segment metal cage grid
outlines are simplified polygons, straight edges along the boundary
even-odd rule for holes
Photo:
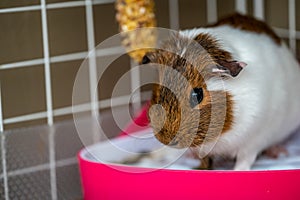
[[[94,0],[72,1],[57,3],[53,3],[47,4],[45,0],[40,0],[40,5],[17,7],[0,9],[0,13],[11,13],[29,11],[41,11],[43,48],[44,57],[36,59],[4,64],[0,64],[0,70],[18,68],[24,68],[36,65],[44,65],[45,84],[46,111],[8,118],[3,118],[1,99],[1,90],[0,84],[0,133],[4,133],[4,125],[38,119],[46,118],[50,128],[47,157],[49,164],[36,166],[8,172],[8,165],[6,157],[7,148],[5,148],[6,138],[5,134],[1,134],[1,147],[2,173],[0,173],[0,180],[3,180],[4,192],[3,190],[4,199],[8,200],[11,187],[8,182],[8,177],[27,173],[39,170],[49,170],[50,176],[49,184],[51,189],[49,194],[53,200],[58,199],[57,190],[57,182],[56,177],[57,175],[56,166],[67,166],[76,163],[76,158],[71,158],[60,161],[56,161],[55,157],[54,138],[54,134],[51,128],[54,117],[69,114],[73,112],[80,112],[96,110],[110,106],[111,99],[102,100],[97,102],[91,102],[86,104],[76,105],[72,110],[72,107],[66,107],[57,109],[53,109],[52,100],[51,75],[50,64],[65,61],[69,61],[81,59],[88,57],[89,61],[89,71],[90,91],[96,91],[97,86],[96,71],[96,57],[113,55],[122,52],[120,46],[113,47],[106,49],[97,51],[96,55],[88,53],[96,46],[94,33],[93,10],[93,6],[100,4],[114,3],[114,0]],[[88,51],[74,53],[55,56],[50,57],[49,52],[48,30],[47,19],[47,11],[51,9],[67,8],[70,7],[85,7],[86,19],[86,29],[87,35]],[[300,31],[296,30],[296,4],[295,0],[288,0],[288,29],[279,28],[273,27],[276,32],[282,37],[288,39],[291,50],[296,53],[296,40],[300,38]],[[178,0],[169,0],[169,15],[170,29],[179,30],[179,5]],[[217,0],[206,0],[207,20],[208,23],[217,21],[218,16],[217,11]],[[265,4],[264,0],[253,0],[253,15],[258,18],[263,19],[265,18],[264,8]],[[235,0],[235,10],[246,15],[247,11],[247,0]],[[139,83],[139,74],[131,74],[131,88],[135,88]],[[115,105],[121,105],[126,103],[127,96],[114,98]],[[91,96],[94,93],[90,92]]]

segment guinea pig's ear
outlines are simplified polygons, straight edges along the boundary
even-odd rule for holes
[[[153,51],[150,51],[145,54],[140,62],[140,64],[147,64],[151,63],[155,61],[154,56],[155,58],[154,53]]]
[[[219,60],[218,62],[217,60],[217,65],[213,66],[212,71],[214,73],[219,73],[224,76],[228,76],[235,77],[239,75],[239,74],[247,64],[243,62],[233,61],[227,61]]]

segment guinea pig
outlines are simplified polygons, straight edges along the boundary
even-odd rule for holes
[[[190,148],[197,152],[201,158],[216,155],[228,156],[235,159],[234,170],[249,170],[261,152],[287,138],[300,124],[300,67],[293,55],[284,43],[267,24],[254,18],[238,14],[234,14],[219,21],[215,24],[202,28],[181,31],[173,35],[167,40],[163,42],[159,49],[146,53],[141,63],[160,66],[158,71],[159,77],[158,84],[154,87],[148,117],[156,138],[162,143],[177,148]]]

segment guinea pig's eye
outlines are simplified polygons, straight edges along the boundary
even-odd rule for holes
[[[147,64],[150,63],[150,60],[146,54],[142,59],[141,63],[143,64]]]
[[[193,108],[202,102],[203,98],[203,89],[201,88],[193,88],[193,89],[190,94],[190,104],[191,108]]]

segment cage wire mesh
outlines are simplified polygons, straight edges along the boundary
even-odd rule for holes
[[[81,199],[82,195],[76,157],[76,153],[83,147],[71,118],[72,117],[71,98],[65,98],[64,95],[72,96],[72,84],[77,71],[82,61],[95,46],[108,37],[119,32],[115,19],[114,0],[88,0],[72,1],[50,0],[32,0],[28,1],[0,1],[0,42],[2,46],[0,57],[1,104],[0,117],[0,152],[0,199]],[[293,52],[298,55],[300,32],[299,33],[300,21],[297,11],[300,6],[295,0],[197,0],[155,0],[158,26],[170,28],[175,30],[195,27],[214,22],[221,16],[237,11],[245,14],[249,14],[261,19],[266,20],[287,43]],[[105,80],[116,79],[125,71],[130,69],[131,61],[125,56],[118,62]],[[128,80],[128,87],[119,95],[130,95],[131,91],[130,86],[137,85],[140,78],[148,78],[148,74],[141,74],[139,78]],[[99,94],[99,105],[108,105],[109,95],[100,89]],[[109,56],[120,51],[120,47],[116,46],[98,54],[102,56]],[[77,110],[90,112],[90,101],[78,106]],[[108,127],[114,120],[104,115],[101,117],[107,120]],[[91,82],[90,91],[96,90],[97,82]],[[91,61],[91,68],[100,63]],[[89,128],[89,120],[83,122]],[[118,129],[107,127],[117,133]],[[28,128],[19,128],[25,126],[33,126]]]

